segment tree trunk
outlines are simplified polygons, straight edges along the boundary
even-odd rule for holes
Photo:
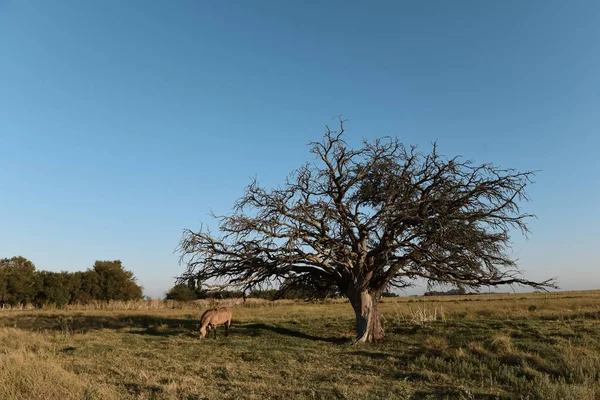
[[[356,318],[357,343],[371,342],[378,341],[383,339],[384,334],[378,309],[378,304],[380,296],[378,294],[370,293],[366,290],[352,292],[348,296],[355,312]]]

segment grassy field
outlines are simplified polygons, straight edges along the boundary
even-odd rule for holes
[[[352,345],[354,319],[350,305],[343,301],[323,303],[283,302],[249,302],[235,306],[233,326],[227,339],[219,329],[217,339],[198,340],[198,318],[207,304],[166,306],[158,302],[52,310],[0,310],[0,399],[369,399],[600,399],[600,291],[524,294],[426,298],[418,297],[386,298],[381,306],[386,334],[386,342],[356,346]]]

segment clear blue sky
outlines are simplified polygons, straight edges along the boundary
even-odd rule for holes
[[[209,220],[208,211],[227,212],[253,175],[269,188],[282,182],[287,173],[309,158],[307,142],[319,139],[334,115],[345,114],[350,142],[392,134],[407,143],[425,146],[437,138],[442,153],[523,169],[540,170],[526,210],[537,214],[529,241],[515,236],[515,251],[529,278],[557,276],[563,289],[599,288],[600,188],[600,1],[390,1],[386,2],[308,1],[62,1],[0,0],[0,257],[26,256],[41,270],[86,270],[96,259],[119,259],[137,275],[147,294],[158,297],[173,284],[173,277],[183,271],[174,252],[183,228],[195,228]]]

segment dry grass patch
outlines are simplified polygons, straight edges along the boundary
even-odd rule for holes
[[[0,345],[4,354],[0,359],[0,399],[5,400],[29,399],[33,400],[60,399],[64,400],[75,399],[118,399],[114,390],[98,382],[93,382],[93,378],[78,375],[64,369],[55,354],[57,345],[41,335],[20,331],[16,329],[5,328],[0,330]]]
[[[52,359],[41,359],[33,355],[26,355],[20,354],[3,357],[0,361],[0,399],[13,399],[17,400],[24,399],[36,400],[59,399],[115,399],[119,398],[113,390],[98,383],[90,383],[91,378],[86,379],[81,376],[65,370]]]
[[[41,354],[54,351],[55,345],[49,341],[47,337],[41,334],[27,332],[13,328],[0,328],[0,353],[9,354]]]
[[[462,347],[458,347],[460,348],[454,349],[453,356],[455,358],[459,360],[464,360],[468,359],[469,355],[467,351]]]
[[[569,383],[564,379],[551,380],[546,374],[536,378],[532,381],[531,392],[521,398],[529,400],[535,400],[539,399],[548,400],[564,400],[568,399],[587,400],[597,400],[600,396],[600,386],[597,382],[587,385],[575,384]]]
[[[428,353],[440,356],[446,355],[449,351],[449,345],[448,340],[442,337],[428,337],[423,343],[423,349]]]
[[[514,351],[513,343],[511,337],[506,335],[495,335],[491,341],[489,346],[491,350],[498,354],[505,355],[512,354]]]
[[[217,339],[198,340],[199,317],[207,304],[177,304],[153,303],[111,304],[106,308],[0,311],[0,333],[0,399],[163,399],[278,399],[284,397],[298,399],[456,399],[463,398],[502,399],[600,399],[598,371],[600,367],[600,319],[596,318],[600,292],[466,296],[430,298],[385,298],[379,309],[385,318],[387,338],[384,342],[360,346],[350,345],[355,322],[352,309],[345,299],[328,302],[249,302],[235,306],[230,336],[225,338],[219,330]],[[421,309],[423,315],[435,315],[435,308],[439,311],[435,318],[417,318],[421,323],[412,323],[412,314]]]
[[[475,355],[482,357],[487,357],[489,356],[489,352],[479,343],[475,342],[471,342],[468,346],[469,350]]]

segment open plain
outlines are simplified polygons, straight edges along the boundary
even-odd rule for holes
[[[124,303],[96,304],[58,309],[30,309],[0,310],[0,399],[384,399],[600,399],[600,291],[527,294],[384,298],[380,308],[384,318],[385,341],[375,344],[353,345],[354,319],[352,308],[344,299],[323,302],[238,300],[220,302],[233,306],[233,322],[227,338],[221,325],[215,338],[198,339],[198,319],[205,309],[216,304],[205,301],[183,304],[155,300]]]

